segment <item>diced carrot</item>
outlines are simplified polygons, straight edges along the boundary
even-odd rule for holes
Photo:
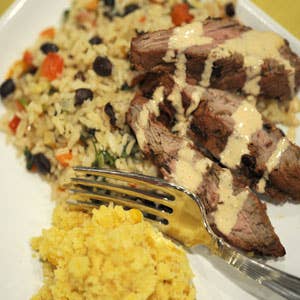
[[[60,164],[64,167],[70,166],[69,165],[69,161],[72,159],[73,155],[72,157],[72,152],[70,151],[67,153],[58,154],[57,153],[56,158]]]
[[[40,33],[40,35],[41,37],[53,39],[55,35],[55,29],[54,27],[50,27],[48,28],[47,28]]]
[[[26,50],[23,55],[23,61],[27,66],[31,66],[33,61],[33,56],[31,52],[27,50]]]
[[[175,26],[179,26],[183,24],[184,23],[189,23],[193,20],[194,16],[190,14],[189,9],[189,7],[187,3],[178,3],[180,4],[175,4],[172,8],[171,15],[172,21]]]
[[[21,120],[18,116],[15,115],[9,123],[9,126],[13,133],[15,134]]]
[[[140,23],[144,23],[146,20],[146,16],[142,16],[139,20]]]
[[[54,80],[55,79],[60,75],[62,74],[64,66],[64,62],[62,57],[55,53],[49,53],[45,58],[41,66],[41,76],[45,77],[46,78],[50,81]]]
[[[87,10],[94,11],[97,9],[98,5],[98,0],[90,0],[86,5],[85,7]]]

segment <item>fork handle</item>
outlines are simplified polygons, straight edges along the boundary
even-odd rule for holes
[[[231,265],[245,275],[250,278],[255,280],[262,285],[268,288],[287,299],[296,300],[300,300],[300,278],[297,277],[284,272],[246,256],[225,245],[218,250],[221,250],[220,256],[227,261],[227,263]]]

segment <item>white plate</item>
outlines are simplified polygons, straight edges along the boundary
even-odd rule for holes
[[[29,244],[30,237],[40,234],[41,229],[49,226],[53,205],[50,201],[50,191],[48,186],[36,175],[29,174],[25,169],[24,162],[16,157],[16,152],[12,146],[6,145],[4,135],[0,133],[0,225],[1,235],[0,258],[1,271],[0,278],[0,298],[12,300],[29,299],[42,284],[41,264],[33,257]],[[57,24],[63,10],[68,7],[70,1],[64,0],[57,1],[41,0],[18,0],[0,20],[0,47],[1,51],[0,62],[0,78],[2,79],[10,64],[20,56],[25,48],[34,42],[35,38],[42,29],[48,26]],[[208,255],[200,246],[189,258],[195,274],[195,282],[197,290],[197,299],[211,300],[216,299],[243,299],[248,300],[257,298],[280,299],[251,281],[246,280],[233,271],[221,261]],[[273,224],[287,250],[285,258],[269,263],[283,270],[300,276],[300,266],[298,256],[298,248],[300,244],[300,205],[285,204],[281,206],[268,205],[268,211]],[[294,50],[300,55],[300,42],[272,20],[247,0],[240,0],[238,6],[238,13],[243,22],[258,29],[270,29],[276,31],[289,40]],[[4,113],[4,108],[0,104],[0,115]]]

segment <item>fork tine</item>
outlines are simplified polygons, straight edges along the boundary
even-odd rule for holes
[[[125,206],[123,207],[135,208],[140,210],[143,212],[152,214],[161,218],[166,219],[170,214],[161,210],[147,206],[136,201],[129,199],[119,198],[109,195],[105,195],[98,193],[94,192],[90,192],[83,190],[77,190],[71,189],[70,192],[72,193],[72,197],[79,200],[84,199],[82,198],[89,199],[94,199],[109,203],[112,202],[118,205]]]
[[[83,186],[94,187],[99,188],[105,190],[113,191],[119,193],[147,200],[173,208],[172,202],[174,201],[168,200],[163,196],[165,195],[160,195],[156,193],[147,192],[136,188],[133,188],[125,186],[113,184],[106,182],[107,183],[100,182],[96,182],[96,181],[83,178],[72,178],[72,183]]]
[[[163,181],[158,178],[148,176],[140,174],[125,172],[114,170],[101,169],[97,169],[86,167],[76,166],[78,167],[72,167],[75,171],[86,175],[87,174],[92,175],[123,181],[134,184],[138,183],[148,188],[162,191],[166,194],[174,197],[173,190],[168,188],[171,184],[167,183]]]

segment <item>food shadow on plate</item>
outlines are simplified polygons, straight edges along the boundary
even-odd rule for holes
[[[208,249],[202,246],[196,246],[190,249],[185,249],[192,255],[200,255],[207,261],[211,264],[211,266],[223,275],[240,288],[258,299],[262,300],[269,299],[275,300],[279,300],[286,299],[273,292],[264,286],[261,285],[255,281],[247,277],[242,274],[237,270],[228,264],[222,259],[214,255],[212,255]]]

